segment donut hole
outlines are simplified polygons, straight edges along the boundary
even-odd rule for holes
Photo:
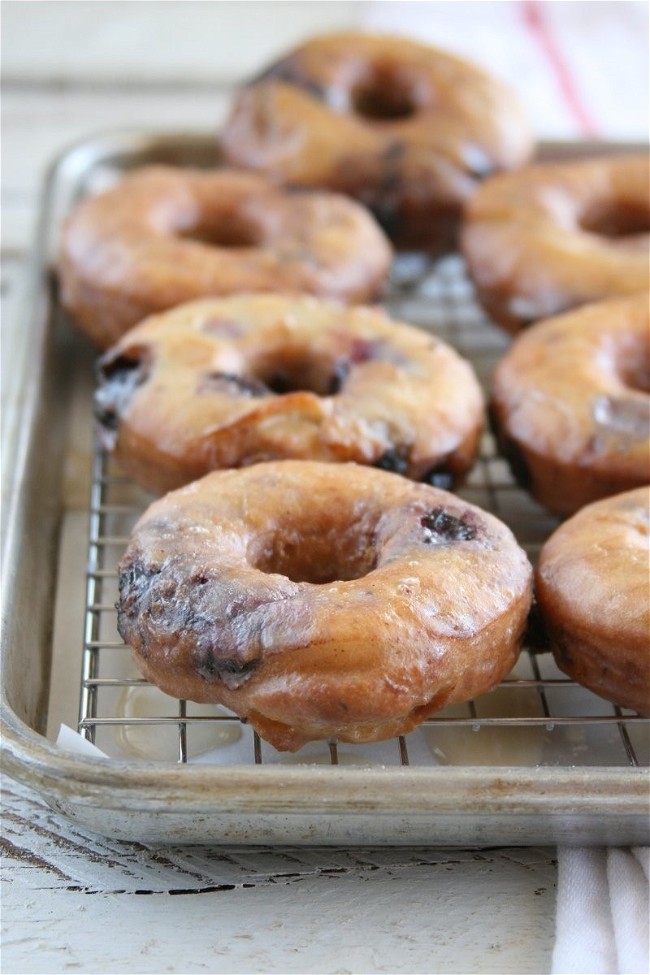
[[[645,238],[650,232],[650,210],[647,205],[633,204],[629,202],[611,200],[601,201],[591,205],[580,217],[579,222],[580,227],[583,231],[623,243],[627,242],[636,243],[639,238]]]
[[[258,377],[273,394],[284,395],[296,392],[311,392],[319,396],[326,396],[329,389],[331,372],[326,365],[313,362],[287,359],[268,364]]]
[[[249,550],[249,562],[261,572],[279,574],[294,582],[322,585],[362,578],[375,568],[378,559],[373,529],[363,524],[338,524],[332,528],[318,527],[318,512],[305,526],[293,524],[285,531],[281,528],[271,536],[267,536],[253,544]],[[323,523],[327,513],[321,512]]]
[[[215,247],[233,249],[244,249],[258,246],[260,242],[260,230],[249,222],[231,217],[227,219],[199,222],[187,228],[182,229],[178,235],[184,239]]]
[[[385,65],[377,65],[370,68],[369,72],[352,88],[350,95],[351,107],[354,112],[364,118],[377,121],[403,119],[413,116],[419,107],[412,79],[406,77],[394,67]]]
[[[372,358],[372,351],[368,342],[369,352],[364,356],[352,349],[348,355],[330,355],[323,351],[319,355],[315,351],[299,347],[272,351],[252,364],[252,369],[255,379],[263,383],[269,390],[277,395],[283,395],[295,392],[311,392],[320,397],[335,395],[341,390],[353,366]]]

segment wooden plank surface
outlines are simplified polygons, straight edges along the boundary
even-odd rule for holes
[[[548,970],[553,937],[555,859],[550,849],[448,850],[432,849],[313,849],[158,847],[106,840],[65,823],[37,797],[18,785],[6,782],[4,824],[3,973],[82,971],[90,973],[137,972],[496,972],[534,973]]]

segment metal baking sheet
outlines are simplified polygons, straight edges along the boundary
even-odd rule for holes
[[[436,716],[411,735],[372,747],[314,743],[291,757],[275,752],[235,717],[222,711],[173,701],[142,682],[114,629],[115,565],[137,514],[149,500],[128,482],[94,442],[91,405],[94,352],[74,333],[59,307],[52,268],[61,221],[77,198],[106,186],[127,169],[151,162],[211,166],[219,159],[214,139],[203,134],[117,134],[78,144],[56,162],[47,177],[25,299],[17,326],[25,331],[30,353],[21,376],[19,414],[14,436],[3,555],[3,761],[7,772],[35,786],[56,809],[96,832],[145,841],[301,844],[522,845],[546,843],[617,844],[648,843],[648,725],[636,714],[619,710],[567,680],[554,666],[549,653],[524,652],[513,674],[493,693]],[[385,302],[393,315],[438,333],[472,360],[484,383],[508,344],[508,337],[488,322],[476,304],[460,258],[454,254],[431,266],[420,254],[399,258]],[[478,464],[461,494],[508,522],[533,559],[556,522],[516,487],[486,432]],[[76,755],[52,743],[60,721],[75,725],[79,706],[81,732],[100,746],[107,759]],[[545,155],[571,157],[611,146],[546,146]]]

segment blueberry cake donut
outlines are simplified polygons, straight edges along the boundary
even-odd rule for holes
[[[124,470],[140,485],[158,494],[220,468],[239,467],[274,459],[309,459],[374,465],[443,487],[459,484],[474,460],[483,423],[484,408],[481,391],[471,366],[445,343],[417,328],[390,320],[382,310],[363,306],[346,307],[322,299],[273,295],[244,295],[225,299],[193,302],[149,319],[129,332],[101,358],[95,405],[104,440]]]
[[[113,188],[82,201],[70,215],[64,227],[59,258],[59,273],[63,305],[97,346],[107,348],[144,317],[197,298],[247,292],[309,293],[348,302],[363,302],[374,298],[383,286],[392,261],[391,247],[370,214],[354,201],[326,192],[292,192],[273,186],[263,176],[225,170],[202,171],[152,165],[132,172]]]
[[[246,719],[261,736],[280,750],[295,750],[309,740],[374,741],[406,733],[446,705],[472,698],[494,686],[514,665],[531,600],[531,566],[507,527],[493,516],[444,491],[383,471],[352,464],[327,464],[311,461],[266,462],[245,469],[215,472],[154,502],[137,524],[119,570],[118,626],[144,676],[172,696],[222,704]]]
[[[520,484],[552,512],[564,516],[597,499],[647,484],[650,479],[650,350],[649,298],[647,293],[628,298],[596,303],[534,325],[519,336],[497,367],[492,383],[491,414],[501,449]]]
[[[644,487],[588,505],[559,527],[543,547],[536,574],[537,600],[558,666],[572,678],[611,702],[649,715],[650,707],[650,488]]]
[[[587,160],[532,165],[485,181],[467,206],[461,244],[480,302],[495,321],[513,333],[535,321],[590,302],[647,291],[650,285],[650,156],[643,154],[606,156]]]
[[[439,50],[408,39],[350,32],[314,38],[286,55],[239,91],[221,135],[222,150],[230,163],[261,172],[279,183],[332,189],[355,197],[369,207],[399,247],[442,250],[454,247],[462,206],[486,175],[522,165],[531,155],[533,144],[526,118],[513,92],[477,66]]]

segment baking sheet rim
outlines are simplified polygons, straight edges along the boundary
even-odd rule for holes
[[[376,769],[304,766],[296,767],[177,767],[79,757],[57,748],[19,718],[8,703],[3,668],[2,703],[2,764],[7,774],[42,791],[46,799],[128,812],[179,811],[189,815],[201,810],[221,813],[299,813],[377,815],[471,816],[504,813],[515,818],[542,813],[555,819],[597,816],[610,825],[627,823],[649,834],[647,769],[626,767],[555,768],[451,767]],[[105,154],[132,156],[199,145],[207,149],[209,137],[200,133],[148,133],[119,131],[76,143],[53,161],[45,180],[28,274],[27,308],[34,311],[48,281],[48,241],[52,234],[56,200],[68,171],[79,173],[83,157],[95,162]],[[12,555],[20,555],[20,542],[11,526],[13,515],[21,504],[22,476],[34,451],[34,417],[38,407],[39,388],[32,374],[26,388],[25,419],[12,454],[18,459],[7,506],[9,526],[2,562],[7,568],[2,598],[4,630],[15,596]],[[45,350],[49,319],[27,314],[35,346]],[[594,152],[611,148],[599,142]],[[614,146],[614,150],[639,148],[635,146]],[[585,144],[575,144],[584,153]],[[569,152],[571,146],[557,144]]]

